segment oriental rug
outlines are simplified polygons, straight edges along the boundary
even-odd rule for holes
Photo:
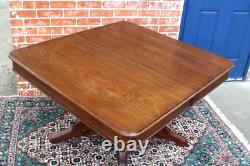
[[[75,122],[76,118],[53,100],[47,97],[0,97],[0,165],[36,166],[45,165],[81,165],[97,166],[102,165],[107,166],[117,165],[116,161],[116,157],[112,150],[107,152],[100,147],[104,138],[98,135],[84,136],[77,138],[73,138],[67,141],[56,144],[51,144],[48,140],[52,133],[63,130],[71,126]],[[158,166],[170,165],[241,165],[245,166],[250,165],[250,153],[247,148],[230,128],[226,124],[206,100],[202,99],[173,120],[167,124],[169,128],[177,133],[183,134],[187,138],[189,143],[186,147],[179,147],[174,142],[152,138],[149,140],[149,144],[145,154],[141,154],[139,151],[129,152],[128,165],[143,166],[147,166],[160,165]]]

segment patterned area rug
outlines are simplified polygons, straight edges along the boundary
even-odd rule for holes
[[[45,97],[30,98],[12,97],[2,97],[0,100],[0,165],[37,165],[97,165],[117,165],[116,161],[116,157],[112,151],[105,151],[101,148],[101,144],[104,139],[100,136],[94,135],[87,137],[74,138],[58,144],[51,144],[48,139],[52,133],[63,130],[74,124],[76,118],[71,114],[65,111],[65,109],[49,98]],[[139,151],[129,153],[129,165],[144,166],[158,165],[162,166],[167,165],[250,165],[250,153],[247,149],[237,138],[229,128],[225,124],[205,100],[201,100],[168,124],[169,128],[177,133],[183,134],[188,140],[188,146],[183,148],[176,145],[174,142],[151,138],[150,142],[145,154],[141,155]]]

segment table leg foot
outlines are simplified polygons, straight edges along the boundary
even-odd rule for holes
[[[127,166],[127,151],[125,150],[123,151],[118,151],[117,154],[117,158],[118,166]]]
[[[166,127],[160,131],[156,134],[155,135],[156,138],[170,140],[168,141],[173,141],[178,145],[183,147],[187,145],[188,143],[187,139],[183,136],[179,134],[173,132],[168,128]]]
[[[60,142],[65,141],[73,137],[77,137],[81,136],[86,135],[91,131],[87,126],[80,121],[78,121],[80,120],[76,121],[76,123],[72,125],[72,127],[63,131],[53,134],[49,140],[51,143],[55,143],[55,144]]]

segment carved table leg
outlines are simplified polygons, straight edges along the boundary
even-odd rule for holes
[[[170,140],[168,141],[173,141],[178,145],[183,147],[187,145],[188,141],[187,140],[184,136],[178,134],[171,131],[169,128],[166,127],[160,131],[156,134],[155,135],[156,138]]]
[[[58,143],[64,141],[73,137],[77,137],[89,134],[91,132],[92,132],[87,126],[80,121],[78,121],[80,120],[76,121],[76,123],[72,125],[72,127],[63,131],[53,134],[50,139],[49,139],[51,143]]]
[[[127,166],[127,151],[126,150],[124,151],[118,151],[117,154],[117,158],[118,166]]]

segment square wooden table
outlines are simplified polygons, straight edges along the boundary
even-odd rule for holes
[[[74,114],[79,120],[72,128],[64,132],[55,135],[49,140],[54,144],[74,136],[89,134],[93,131],[112,141],[115,136],[125,141],[132,140],[148,139],[153,136],[175,141],[178,145],[185,146],[188,141],[182,136],[174,133],[165,127],[167,123],[182,112],[189,106],[201,98],[213,89],[227,79],[229,71],[233,67],[233,63],[223,58],[191,46],[131,23],[125,22],[118,22],[101,27],[44,42],[24,48],[12,51],[9,55],[13,62],[13,70],[25,78],[37,87],[66,108],[70,112]],[[127,159],[127,151],[118,152],[118,161],[120,165],[126,165]]]

